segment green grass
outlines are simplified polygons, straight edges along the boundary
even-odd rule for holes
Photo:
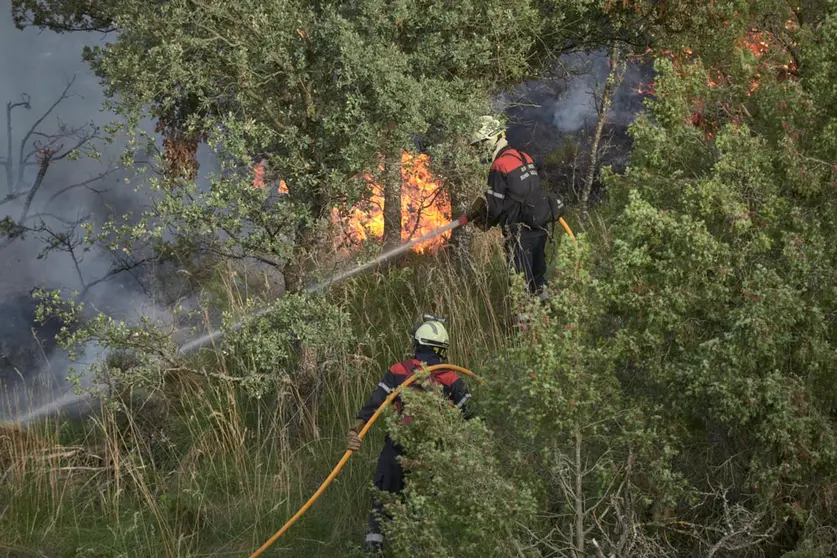
[[[291,386],[279,386],[260,400],[249,399],[235,384],[188,378],[181,373],[167,375],[167,384],[156,391],[126,392],[96,415],[81,422],[52,419],[37,424],[24,433],[10,430],[3,435],[2,456],[6,476],[0,486],[0,554],[11,556],[247,556],[275,532],[310,497],[344,452],[346,428],[388,365],[409,354],[409,327],[424,311],[444,315],[453,340],[450,361],[476,371],[505,344],[509,331],[508,277],[496,243],[487,237],[465,264],[455,263],[446,255],[405,257],[398,265],[364,275],[333,288],[327,296],[350,314],[355,336],[362,340],[355,353],[318,364],[322,381],[309,393],[300,393]],[[363,446],[316,504],[264,555],[269,556],[346,556],[362,541],[366,526],[370,486],[383,436],[381,429],[373,429]],[[227,301],[233,305],[239,298],[229,291]]]

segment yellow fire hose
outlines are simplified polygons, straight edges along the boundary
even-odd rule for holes
[[[250,556],[250,558],[258,557],[287,531],[313,504],[322,494],[344,466],[354,452],[347,449],[343,456],[329,475],[313,495],[279,531],[278,531]],[[389,395],[376,411],[358,434],[358,438],[362,440],[372,425],[378,418],[386,407],[399,395],[402,390],[422,377],[415,374],[408,378]],[[425,368],[426,372],[431,373],[438,370],[453,370],[473,378],[480,383],[485,381],[469,370],[455,365],[447,364],[440,364]]]
[[[575,244],[577,241],[575,237],[573,232],[567,223],[563,218],[564,217],[560,217],[559,222]]]

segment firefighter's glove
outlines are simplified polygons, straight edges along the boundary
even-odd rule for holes
[[[467,215],[468,222],[485,231],[486,227],[487,207],[485,197],[481,196],[475,198],[471,205]]]
[[[347,440],[347,450],[356,451],[360,450],[361,444],[361,438],[359,437],[359,433],[362,429],[365,424],[365,421],[361,419],[357,419],[355,423],[352,428],[348,431]]]

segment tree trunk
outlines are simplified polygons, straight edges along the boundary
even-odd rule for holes
[[[285,266],[282,270],[285,280],[286,291],[291,292],[301,291],[304,287],[310,255],[312,253],[315,242],[313,231],[306,227],[296,235],[296,245],[292,251],[293,257]]]
[[[584,473],[581,453],[582,447],[582,435],[580,427],[577,426],[575,432],[575,454],[574,458],[575,474],[575,492],[574,496],[575,514],[575,554],[576,558],[584,558],[585,539],[584,520],[585,515],[582,482]]]
[[[589,200],[598,164],[599,146],[604,125],[615,91],[618,87],[620,58],[618,44],[613,42],[610,59],[611,68],[604,87],[599,108],[597,122],[590,153],[589,164],[583,187],[580,203],[583,228],[589,226]]]
[[[383,242],[383,252],[398,246],[401,242],[402,208],[402,186],[401,153],[395,150],[390,150],[384,161],[383,183],[384,199],[383,215],[384,219]]]
[[[470,241],[472,236],[472,228],[468,227],[460,227],[452,230],[449,244],[453,249],[453,255],[459,261],[463,260],[469,256]],[[469,209],[472,200],[466,194],[461,187],[453,187],[448,190],[450,199],[451,209],[451,218],[455,219],[467,213]]]
[[[304,288],[313,262],[313,254],[317,254],[319,247],[319,239],[317,235],[316,226],[306,225],[301,219],[294,236],[295,245],[292,252],[292,257],[281,270],[284,277],[284,292],[295,292]],[[326,208],[326,200],[320,195],[316,194],[310,199],[305,200],[303,193],[296,190],[297,186],[289,184],[287,188],[292,198],[296,197],[304,200],[316,222],[320,222],[327,215]]]

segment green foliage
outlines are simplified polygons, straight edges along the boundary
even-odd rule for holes
[[[39,291],[33,295],[39,300],[35,318],[40,324],[57,317],[63,325],[55,338],[61,346],[68,351],[70,360],[76,361],[81,353],[92,347],[99,354],[115,353],[119,358],[103,358],[90,365],[88,370],[76,370],[72,368],[70,379],[74,381],[78,392],[88,392],[101,395],[101,385],[117,388],[155,388],[162,384],[164,371],[176,349],[169,333],[165,331],[148,316],[143,316],[132,325],[102,313],[88,311],[85,304],[63,297],[60,291]],[[116,366],[121,362],[128,366]]]
[[[2,539],[20,545],[60,544],[59,530],[80,553],[178,554],[253,550],[298,508],[339,458],[343,431],[386,365],[403,356],[408,326],[422,310],[449,315],[453,361],[472,366],[489,384],[474,391],[483,416],[467,423],[435,393],[404,395],[415,422],[406,427],[389,417],[389,429],[406,447],[407,491],[387,504],[395,519],[386,529],[397,553],[441,556],[518,555],[590,555],[594,543],[607,556],[721,555],[818,556],[834,553],[837,393],[834,388],[837,245],[835,94],[837,22],[833,2],[808,2],[800,12],[779,1],[590,2],[493,3],[253,2],[201,4],[125,2],[112,9],[121,35],[89,55],[133,127],[141,114],[174,119],[182,131],[208,138],[221,154],[222,168],[207,191],[181,180],[152,181],[157,209],[129,227],[113,223],[100,232],[115,250],[150,241],[172,252],[197,246],[226,258],[259,257],[276,265],[295,254],[298,231],[336,203],[365,195],[356,173],[377,166],[377,154],[411,146],[413,134],[426,136],[437,170],[466,193],[477,170],[457,139],[494,85],[520,78],[568,44],[596,45],[615,36],[674,54],[657,60],[656,97],[631,129],[635,146],[625,175],[603,172],[609,197],[597,211],[603,221],[556,251],[553,298],[543,306],[510,291],[496,253],[455,268],[443,257],[409,259],[409,267],[356,279],[323,298],[285,297],[268,313],[235,329],[239,309],[224,316],[229,343],[217,353],[185,363],[174,358],[171,339],[145,322],[134,328],[99,316],[62,335],[69,346],[91,340],[133,356],[124,384],[145,392],[171,390],[173,368],[202,375],[199,387],[170,396],[177,416],[170,421],[139,420],[146,406],[130,406],[130,419],[102,418],[85,444],[91,454],[113,456],[102,481],[87,479],[52,491],[54,466],[18,467],[0,494],[11,511]],[[374,456],[361,454],[283,542],[288,556],[343,551],[348,538],[361,537]],[[264,153],[289,186],[289,200],[270,205],[238,165]],[[739,40],[756,20],[771,44],[757,59]],[[306,384],[302,345],[316,352],[313,369],[328,380]],[[46,302],[68,319],[83,312],[51,296]],[[508,328],[511,308],[531,318],[523,330]],[[110,535],[101,540],[82,536],[91,524]],[[29,464],[31,452],[17,451],[12,462]]]
[[[112,30],[114,25],[110,2],[106,1],[46,0],[13,0],[11,4],[12,13],[16,26],[23,28],[30,25],[43,28],[47,27],[57,32],[78,31],[105,31]]]
[[[85,242],[90,245],[99,245],[124,258],[145,256],[147,260],[184,262],[192,260],[201,255],[223,261],[252,258],[279,269],[294,253],[296,234],[300,227],[312,225],[310,216],[300,204],[262,189],[253,187],[253,171],[242,167],[242,161],[250,162],[246,148],[256,138],[270,132],[266,126],[252,122],[242,122],[231,117],[217,122],[218,128],[207,135],[207,141],[214,150],[221,170],[205,174],[209,185],[199,187],[197,182],[179,179],[174,182],[155,176],[149,177],[142,187],[153,201],[151,208],[139,214],[111,216],[100,228],[86,227]],[[145,133],[132,131],[132,150],[152,140]],[[126,159],[129,163],[134,156],[128,154]]]
[[[292,198],[322,211],[338,200],[354,201],[365,193],[361,183],[352,180],[358,173],[377,167],[379,152],[392,153],[412,146],[413,138],[441,128],[448,139],[465,130],[476,110],[480,110],[489,89],[499,82],[519,79],[527,71],[523,56],[533,37],[503,32],[531,23],[536,14],[524,1],[513,7],[466,1],[453,6],[432,1],[421,7],[405,3],[383,3],[371,1],[361,3],[237,2],[211,2],[196,10],[180,2],[154,6],[143,2],[122,3],[114,16],[121,33],[115,41],[88,53],[88,58],[107,83],[109,96],[118,96],[117,111],[136,116],[147,106],[155,118],[175,114],[176,126],[199,136],[221,125],[226,135],[232,119],[241,125],[255,121],[264,122],[264,131],[246,141],[246,152],[269,154],[271,170],[287,182]],[[505,49],[495,49],[501,40]]]
[[[319,359],[327,360],[338,359],[351,352],[357,341],[347,313],[324,298],[313,298],[303,295],[290,294],[275,301],[266,312],[252,303],[243,309],[244,315],[258,313],[257,317],[249,318],[229,313],[225,315],[222,329],[225,333],[226,345],[219,352],[230,361],[226,367],[235,371],[244,381],[244,385],[249,393],[261,397],[285,383],[298,384],[299,353],[301,346],[310,351],[315,351]]]
[[[402,396],[414,423],[403,425],[396,416],[390,415],[387,426],[394,440],[403,445],[404,453],[400,459],[408,480],[402,498],[388,498],[386,493],[379,494],[385,502],[385,512],[393,518],[384,528],[388,546],[397,555],[446,556],[501,556],[518,555],[526,545],[526,525],[531,524],[535,511],[535,501],[527,488],[513,482],[505,476],[499,462],[494,456],[498,449],[495,436],[480,418],[463,421],[461,410],[454,407],[441,394],[434,391],[422,392],[409,390]]]
[[[789,502],[806,500],[805,510],[826,523],[833,512],[833,500],[809,500],[802,485],[825,483],[835,471],[836,443],[831,425],[834,408],[833,391],[826,388],[837,357],[831,311],[835,306],[833,283],[835,222],[832,175],[820,154],[834,153],[835,143],[825,134],[812,141],[806,134],[822,125],[808,119],[818,93],[806,89],[807,78],[786,84],[769,75],[750,95],[732,82],[711,89],[701,77],[705,72],[697,65],[677,73],[671,64],[658,63],[657,91],[664,93],[652,104],[649,119],[640,119],[633,128],[635,141],[631,167],[625,175],[608,177],[614,221],[607,228],[607,243],[599,247],[602,264],[597,270],[613,346],[610,351],[621,380],[623,396],[644,397],[659,408],[665,424],[679,425],[678,442],[682,456],[675,464],[695,489],[706,490],[702,477],[708,469],[723,471],[714,482],[735,486],[751,513],[764,516],[764,526],[790,521]],[[715,121],[712,135],[691,123],[694,110]],[[813,83],[821,67],[808,66]]]
[[[500,433],[498,445],[504,448],[504,467],[516,472],[518,480],[536,485],[542,512],[549,526],[534,533],[541,548],[571,548],[583,550],[585,539],[596,538],[606,551],[625,556],[642,545],[654,547],[653,534],[640,531],[620,539],[620,523],[647,514],[656,516],[661,509],[688,498],[681,475],[673,465],[678,453],[676,431],[663,421],[657,404],[625,392],[618,368],[613,360],[613,343],[607,330],[607,305],[601,291],[602,283],[587,270],[593,246],[583,233],[577,246],[558,251],[555,274],[560,288],[546,307],[530,301],[525,309],[529,318],[527,327],[517,333],[516,342],[492,363],[485,407],[493,428]]]

